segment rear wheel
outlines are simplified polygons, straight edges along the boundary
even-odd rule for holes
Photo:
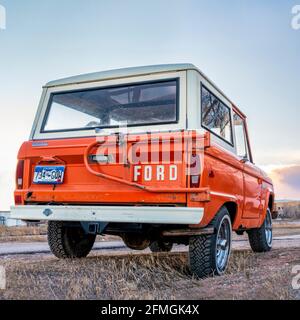
[[[173,247],[173,243],[169,242],[166,242],[159,240],[158,241],[152,242],[150,246],[150,250],[155,253],[158,252],[169,252],[171,251]]]
[[[214,227],[214,234],[210,235],[204,235],[192,237],[190,238],[189,253],[189,262],[192,273],[201,278],[213,275],[221,275],[225,273],[228,263],[231,251],[232,231],[231,220],[227,208],[223,206],[208,227]]]
[[[54,255],[58,258],[83,258],[87,256],[90,252],[94,244],[97,235],[86,234],[81,226],[66,226],[63,222],[59,221],[50,221],[48,224],[48,242],[51,250]]]
[[[252,229],[248,231],[248,235],[250,244],[251,247],[254,252],[267,252],[271,250],[272,246],[273,237],[272,218],[271,210],[268,207],[267,214],[265,220],[263,224],[260,228]]]

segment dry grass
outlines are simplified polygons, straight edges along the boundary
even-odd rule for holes
[[[222,277],[218,277],[201,280],[196,279],[190,274],[188,266],[188,257],[186,253],[159,254],[126,254],[122,253],[109,256],[99,252],[94,252],[88,259],[59,261],[48,255],[39,255],[19,257],[0,258],[0,265],[7,266],[7,290],[0,292],[0,299],[65,299],[69,300],[86,299],[183,299],[289,299],[300,298],[300,292],[291,289],[292,276],[291,271],[293,265],[300,264],[300,248],[288,249],[278,249],[266,254],[255,254],[248,250],[234,251],[231,257],[227,273]],[[39,237],[45,239],[46,227],[28,227],[6,228],[0,227],[0,240],[10,237],[24,241],[24,238]],[[283,228],[274,229],[276,234],[289,234],[294,231],[299,233],[299,229],[290,230],[285,224]],[[97,241],[114,240],[114,238],[107,238],[99,237]]]
[[[165,299],[170,297],[164,294],[164,290],[170,288],[175,280],[174,284],[179,280],[183,280],[189,277],[188,271],[186,267],[186,256],[179,254],[174,254],[166,259],[162,256],[146,255],[138,255],[110,257],[100,257],[78,260],[69,260],[59,261],[55,260],[25,264],[22,267],[12,264],[8,267],[8,290],[4,292],[3,298],[32,299],[39,297],[45,299],[95,299],[99,298],[104,299]],[[12,297],[9,292],[13,293]]]
[[[283,219],[288,219],[295,220],[300,219],[300,205],[292,205],[286,204],[286,206],[285,204],[280,212],[280,217]]]
[[[45,225],[42,225],[38,226],[26,226],[14,227],[10,227],[0,226],[0,237],[14,236],[16,237],[25,236],[29,236],[46,235],[47,231],[47,226]]]
[[[299,294],[299,292],[295,293],[297,292],[291,288],[293,287],[290,285],[291,279],[291,275],[290,271],[283,271],[279,272],[274,272],[274,274],[270,277],[266,279],[262,285],[262,286],[257,298],[261,299],[282,300],[287,300],[296,299]]]
[[[46,241],[47,228],[46,225],[41,225],[39,226],[30,226],[10,227],[0,226],[0,243],[12,241],[13,242],[21,241],[22,242],[39,242]]]
[[[72,300],[83,299],[107,299],[111,300],[120,299],[294,299],[296,294],[290,287],[292,276],[290,272],[291,264],[300,262],[300,255],[299,250],[291,249],[287,252],[276,250],[267,254],[254,254],[249,251],[237,251],[233,253],[228,270],[225,276],[200,280],[196,279],[190,274],[188,266],[188,257],[186,253],[129,255],[113,256],[96,255],[87,259],[59,261],[51,258],[43,259],[35,257],[35,261],[13,260],[0,261],[7,267],[7,290],[0,293],[0,299],[68,299]]]

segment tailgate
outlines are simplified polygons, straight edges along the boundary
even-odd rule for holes
[[[25,159],[24,172],[24,185],[21,193],[26,203],[92,204],[129,204],[186,204],[187,198],[185,190],[188,186],[186,173],[187,163],[186,150],[188,142],[183,139],[181,132],[152,135],[150,139],[148,134],[120,136],[116,135],[94,138],[66,139],[37,142],[27,142],[20,151],[19,159]],[[62,183],[46,183],[38,184],[33,182],[35,170],[42,166],[49,167],[53,166],[66,167]],[[155,192],[150,192],[142,188],[149,188]],[[172,192],[172,190],[180,190],[183,192]]]

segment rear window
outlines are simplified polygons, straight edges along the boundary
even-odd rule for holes
[[[96,128],[112,128],[122,126],[135,126],[174,123],[178,122],[178,82],[176,78],[174,80],[128,85],[110,87],[59,93],[52,94],[50,100],[42,128],[42,132],[72,131]]]

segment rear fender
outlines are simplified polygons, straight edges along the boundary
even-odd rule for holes
[[[205,213],[203,219],[199,225],[193,225],[189,227],[195,228],[204,227],[208,225],[214,218],[215,216],[223,206],[229,204],[233,204],[236,208],[237,211],[235,213],[231,212],[231,208],[227,208],[231,216],[232,221],[233,229],[238,229],[241,223],[241,217],[242,213],[239,205],[240,201],[238,198],[232,195],[228,195],[224,194],[211,192],[210,197],[210,201],[205,203],[204,204],[204,211]]]

